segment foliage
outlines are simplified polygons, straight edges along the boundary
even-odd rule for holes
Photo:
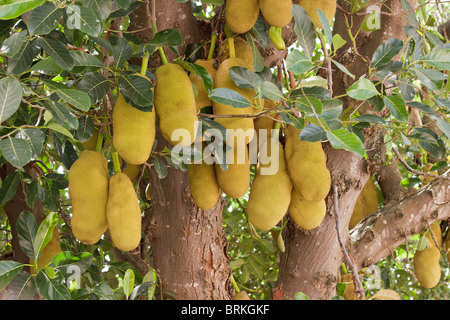
[[[163,30],[155,34],[151,43],[142,43],[132,32],[128,32],[129,15],[139,7],[141,1],[97,0],[63,1],[26,0],[18,4],[0,0],[0,165],[10,164],[16,169],[3,179],[0,189],[0,205],[4,206],[14,195],[19,184],[25,188],[27,204],[32,208],[35,201],[42,201],[46,215],[45,222],[38,227],[30,213],[25,211],[20,215],[18,227],[21,247],[32,261],[40,255],[55,225],[61,229],[63,252],[54,257],[51,264],[33,275],[27,272],[28,265],[6,260],[0,261],[0,290],[10,285],[3,298],[30,299],[37,295],[45,299],[121,299],[154,298],[158,275],[151,269],[144,278],[130,263],[116,261],[110,240],[105,237],[98,244],[89,246],[78,243],[72,236],[69,223],[71,210],[67,189],[67,172],[97,127],[105,127],[103,151],[112,168],[110,122],[112,101],[120,89],[128,103],[143,111],[150,111],[153,106],[152,81],[154,74],[144,65],[149,56],[165,45],[176,53],[183,40],[178,30]],[[435,7],[421,5],[415,14],[407,13],[408,25],[404,28],[408,41],[392,38],[380,45],[368,62],[367,74],[358,79],[337,59],[336,52],[344,43],[342,37],[332,35],[332,28],[325,22],[323,30],[315,30],[309,17],[302,7],[295,4],[292,8],[298,41],[288,52],[285,70],[265,68],[249,32],[246,36],[254,50],[254,72],[244,67],[232,70],[236,86],[253,88],[262,98],[284,101],[279,105],[281,120],[303,130],[299,138],[306,141],[328,140],[334,148],[349,150],[361,157],[367,157],[364,145],[364,130],[371,126],[383,126],[387,133],[385,139],[390,158],[392,146],[398,148],[405,156],[410,166],[419,170],[429,162],[436,163],[435,169],[442,172],[448,168],[448,140],[450,136],[449,112],[450,108],[448,72],[450,68],[450,46],[436,30]],[[277,265],[280,250],[269,233],[259,234],[248,225],[243,208],[247,198],[230,200],[224,212],[224,226],[230,242],[229,249],[233,273],[239,284],[253,293],[255,299],[268,299],[278,272]],[[379,263],[383,288],[394,288],[406,299],[449,298],[444,284],[432,290],[422,290],[409,275],[411,257],[400,267],[395,259],[389,257]],[[195,49],[186,57],[179,57],[176,63],[201,76],[211,99],[227,103],[238,108],[251,103],[234,91],[213,89],[211,79],[205,69],[191,62],[203,44],[192,44]],[[354,100],[354,106],[344,106],[339,98],[332,95],[319,71],[331,63],[356,82],[347,89],[346,95]],[[0,257],[7,256],[11,249],[11,227],[5,215],[0,215]],[[173,163],[170,150],[165,150],[150,161],[162,179],[167,173],[166,163],[184,171],[184,166]],[[208,20],[223,1],[192,1],[195,17]],[[252,31],[255,38],[264,49],[271,43],[266,22],[259,18]],[[422,181],[420,177],[402,168],[404,187],[419,187]],[[413,122],[411,112],[416,112],[430,120],[427,125]],[[32,177],[25,168],[30,165],[38,166],[45,174]],[[367,101],[378,114],[360,114],[359,109]],[[294,75],[295,85],[291,85],[287,76],[280,82],[275,75],[287,71]],[[110,30],[111,20],[124,18],[120,30]],[[144,58],[142,69],[129,63],[131,58]],[[205,127],[223,128],[206,118],[201,118]],[[404,259],[405,249],[401,246],[395,250],[394,257]],[[444,277],[448,278],[448,263],[442,260]],[[365,5],[352,0],[355,13]],[[412,9],[407,1],[402,1],[405,13]],[[416,154],[422,155],[423,163],[413,161]],[[415,241],[408,243],[409,252],[414,252]],[[141,199],[143,209],[149,204]],[[74,283],[74,270],[78,272]]]

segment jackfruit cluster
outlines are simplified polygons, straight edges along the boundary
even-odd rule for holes
[[[424,288],[433,288],[439,283],[441,276],[441,269],[439,261],[440,259],[440,252],[443,242],[439,221],[432,223],[429,229],[425,231],[424,235],[427,242],[426,248],[420,250],[416,250],[413,260],[414,271],[418,281]]]
[[[320,9],[324,13],[330,25],[336,13],[336,0],[298,0],[297,4],[303,7],[308,14],[311,19],[313,23],[315,28],[323,28],[322,24],[320,21],[319,16],[316,9]]]
[[[351,219],[349,225],[349,230],[355,227],[357,223],[358,223],[368,215],[377,211],[378,211],[378,197],[374,182],[372,178],[369,178],[358,197],[354,207]]]

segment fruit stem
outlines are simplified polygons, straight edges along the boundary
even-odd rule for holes
[[[209,53],[207,58],[209,59],[213,58],[214,53],[216,44],[217,35],[218,34],[214,32],[211,36],[211,43]]]
[[[113,161],[114,169],[115,173],[117,173],[121,172],[121,167],[119,157],[117,151],[116,152],[115,150],[111,152],[111,156]]]
[[[141,69],[140,74],[142,75],[146,75],[147,70],[148,66],[149,58],[149,54],[146,54],[142,59]]]
[[[236,293],[240,292],[240,290],[232,274],[230,278],[230,279],[233,286],[236,292]]]
[[[228,46],[229,54],[229,58],[234,58],[236,57],[235,52],[234,40],[234,36],[232,32],[229,28],[227,24],[226,24],[224,29],[226,37],[227,37]]]
[[[341,266],[341,268],[344,274],[348,274],[348,271],[344,263],[342,263]]]
[[[168,64],[168,61],[163,49],[163,47],[158,47],[158,52],[162,61],[163,64]]]
[[[102,147],[103,143],[103,134],[101,130],[100,129],[98,136],[96,146],[96,152],[101,152]]]

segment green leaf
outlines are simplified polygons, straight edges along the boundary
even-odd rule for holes
[[[76,137],[79,141],[84,142],[90,139],[92,136],[95,130],[95,126],[93,121],[91,117],[87,116],[83,116],[78,119],[79,124],[78,128],[76,132]]]
[[[126,38],[119,38],[117,43],[114,47],[113,50],[114,64],[115,68],[119,68],[123,66],[124,63],[130,59],[133,53],[133,50]]]
[[[341,35],[337,34],[334,34],[332,39],[333,49],[335,52],[339,49],[344,45],[345,45],[346,41],[346,40],[343,39]]]
[[[267,23],[263,18],[259,16],[251,30],[251,32],[255,37],[257,41],[261,46],[261,47],[265,49],[266,48],[271,44],[271,40],[268,34],[270,26]]]
[[[23,268],[25,265],[21,263],[15,261],[11,261],[5,260],[4,261],[0,261],[0,291],[4,289],[11,281],[14,277],[16,277]]]
[[[325,130],[321,127],[315,124],[311,123],[310,123],[304,127],[301,131],[299,136],[300,140],[312,142],[315,142],[324,140],[327,138]]]
[[[199,75],[202,79],[203,84],[207,93],[210,94],[213,88],[213,80],[207,69],[202,66],[198,65],[194,63],[188,63],[190,68],[190,71],[195,74]],[[176,60],[179,61],[181,60]]]
[[[178,30],[172,29],[166,29],[156,33],[153,39],[151,40],[150,45],[155,47],[170,46],[178,46],[182,45],[183,41],[181,34]]]
[[[93,292],[100,300],[117,300],[112,289],[111,288],[107,283],[103,282],[101,282],[94,287]]]
[[[291,8],[291,12],[294,18],[295,22],[294,26],[294,30],[298,37],[298,43],[302,48],[306,54],[311,61],[316,47],[316,35],[314,25],[311,19],[305,9],[299,5],[293,4]]]
[[[313,64],[312,64],[311,60],[305,53],[295,49],[289,53],[286,59],[286,66],[287,70],[292,72],[296,74],[302,74],[308,71],[313,68]]]
[[[37,158],[40,154],[43,148],[43,145],[45,141],[46,137],[45,133],[41,130],[36,128],[24,128],[19,130],[15,137],[18,138],[26,140],[30,143],[32,151],[32,157]]]
[[[375,123],[379,123],[384,124],[385,122],[385,120],[381,117],[377,115],[373,114],[364,114],[362,115],[357,117],[351,120],[353,120],[363,122]]]
[[[318,14],[319,19],[322,26],[322,28],[325,34],[326,41],[330,46],[332,43],[332,32],[328,19],[322,10],[317,8],[316,10]]]
[[[252,52],[253,58],[253,64],[252,64],[254,72],[259,72],[263,70],[265,68],[264,61],[261,54],[259,50],[256,46],[253,39],[252,35],[248,32],[245,33],[246,39],[247,41],[250,46]]]
[[[229,74],[231,78],[238,87],[243,88],[247,88],[257,90],[261,86],[262,80],[260,76],[246,67],[234,66],[229,69]]]
[[[36,44],[37,42],[35,38],[31,40],[25,40],[20,48],[15,55],[8,59],[7,74],[15,75],[19,75],[25,72],[31,65],[35,56],[40,48]]]
[[[8,57],[13,57],[20,49],[25,41],[26,37],[27,37],[28,33],[27,31],[20,31],[22,32],[18,32],[14,33],[1,44],[0,51]]]
[[[0,79],[0,123],[8,119],[12,115],[16,112],[20,105],[22,97],[22,89],[20,84],[18,80],[14,78],[7,77]]]
[[[45,35],[51,32],[56,26],[62,18],[62,9],[57,7],[52,3],[48,3],[40,6],[34,9],[29,18],[27,25],[29,33],[33,35]]]
[[[74,63],[73,64],[74,68],[77,67],[86,67],[94,69],[98,68],[102,68],[105,67],[103,63],[99,60],[98,56],[94,55],[84,52],[72,50],[69,52],[72,58]]]
[[[355,79],[355,75],[350,72],[345,66],[338,62],[334,60],[331,60],[333,63],[334,64],[343,72],[349,76],[353,79]]]
[[[96,14],[92,9],[85,7],[81,7],[77,5],[72,5],[66,8],[67,19],[66,26],[70,29],[75,30],[79,30],[87,34],[95,37],[101,33],[102,29],[102,21],[100,21]]]
[[[57,183],[49,179],[44,179],[45,183],[44,196],[43,202],[49,211],[54,212],[58,211],[60,207],[60,200],[59,187]],[[66,167],[66,168],[70,169],[70,167],[73,162],[72,162],[68,164],[67,161],[63,162]],[[64,155],[67,156],[67,154]]]
[[[295,292],[295,300],[310,300],[310,298],[305,294],[301,292],[297,292],[296,294]]]
[[[92,9],[95,13],[97,13],[101,20],[105,20],[109,16],[113,9],[113,1],[111,0],[83,0],[82,2],[84,7]]]
[[[57,273],[53,279],[49,277],[46,272],[40,271],[36,276],[36,285],[38,289],[39,294],[42,295],[45,300],[70,300],[70,293],[68,289],[64,283],[64,279],[61,273]]]
[[[233,90],[226,88],[215,88],[209,96],[211,100],[224,104],[229,105],[235,108],[244,108],[248,107],[252,105],[246,98],[239,93]]]
[[[372,57],[371,67],[374,68],[384,65],[388,63],[402,50],[403,46],[403,42],[396,38],[391,38],[386,41],[379,46],[375,51]]]
[[[419,27],[419,23],[416,17],[416,13],[414,9],[412,7],[408,0],[401,0],[401,2],[404,12],[408,12],[406,15],[407,18],[410,25],[416,29],[420,28]]]
[[[434,110],[428,105],[427,104],[415,101],[410,101],[406,103],[408,104],[407,105],[419,110],[420,111],[431,115],[435,114]]]
[[[436,124],[439,129],[444,133],[448,140],[449,138],[450,140],[450,125],[446,120],[436,117],[431,117],[436,120]]]
[[[399,94],[392,94],[394,95],[386,96],[383,99],[383,100],[386,106],[391,112],[392,116],[396,119],[400,121],[407,122],[409,117],[408,114],[405,103],[402,98]]]
[[[168,171],[166,165],[160,158],[156,157],[154,157],[153,160],[154,167],[156,172],[157,172],[159,179],[162,179],[166,177],[168,173]]]
[[[0,193],[0,205],[3,206],[7,202],[13,198],[21,181],[21,177],[20,173],[16,172],[10,174],[1,182]]]
[[[19,243],[22,250],[31,260],[35,261],[36,257],[34,251],[34,243],[38,227],[35,220],[33,214],[27,211],[22,211],[19,216],[16,223],[16,227],[18,234]]]
[[[153,101],[153,97],[152,84],[150,80],[146,77],[138,73],[132,74],[122,73],[119,77],[118,82],[118,86],[126,101],[128,103],[139,110],[146,112],[152,111]]]
[[[49,38],[40,38],[38,42],[39,46],[52,58],[54,62],[62,68],[66,70],[71,70],[73,67],[73,61],[72,57],[67,49],[63,43],[58,40],[53,39]]]
[[[82,111],[87,111],[90,109],[91,105],[91,101],[89,96],[85,93],[81,91],[74,89],[58,89],[57,88],[56,93],[61,99],[70,104],[74,107]]]
[[[423,57],[418,61],[421,61],[427,63],[427,64],[436,68],[439,70],[449,70],[450,68],[450,49],[448,48],[435,47],[430,53]]]
[[[39,183],[37,179],[34,179],[27,187],[26,198],[26,202],[29,207],[33,207],[33,203],[39,191],[40,185],[38,185]]]
[[[9,136],[0,141],[0,149],[4,158],[14,166],[20,168],[24,166],[31,160],[32,156],[32,149],[30,143],[26,140]]]
[[[439,90],[441,89],[443,85],[443,81],[447,78],[447,76],[441,72],[437,70],[428,69],[422,68],[411,68],[412,73],[416,75],[419,80],[420,81],[431,90]]]
[[[39,258],[40,255],[45,246],[49,243],[52,238],[54,228],[58,221],[58,215],[54,212],[50,212],[46,217],[40,224],[36,233],[35,240],[33,244],[34,252],[34,256]]]
[[[13,278],[9,284],[7,292],[6,291],[2,298],[4,300],[27,300],[31,301],[35,297],[36,291],[35,279],[30,273],[26,272],[21,272]]]
[[[126,299],[128,300],[128,298],[130,295],[133,289],[135,280],[135,275],[132,269],[127,269],[127,271],[125,273],[123,280],[123,287]]]
[[[263,96],[264,97],[271,100],[280,100],[284,99],[283,94],[279,88],[274,83],[267,81],[263,81],[260,87],[260,90]]]
[[[375,96],[379,94],[376,88],[372,82],[368,79],[366,78],[361,78],[358,80],[352,85],[347,89],[347,94],[352,98],[359,100],[365,100]]]
[[[92,73],[87,75],[79,82],[77,86],[77,90],[80,90],[88,94],[91,100],[91,105],[95,105],[99,101],[101,101],[106,94],[110,88],[110,81],[98,73]]]
[[[37,7],[43,4],[47,0],[15,0],[10,3],[5,3],[3,0],[0,5],[0,20],[9,20],[17,17],[24,13]]]
[[[55,63],[53,59],[51,57],[47,57],[47,58],[40,60],[29,69],[31,71],[37,72],[42,74],[51,75],[56,75],[60,74],[63,70],[59,65]]]
[[[77,118],[70,110],[66,105],[58,102],[52,101],[45,101],[47,102],[42,102],[41,105],[45,107],[52,115],[55,120],[63,127],[66,123],[70,128],[74,129],[78,129],[78,120]]]
[[[321,114],[318,116],[322,119],[327,120],[331,120],[338,119],[342,112],[343,106],[343,104],[341,100],[337,99],[327,99],[325,100],[321,100],[322,105],[323,105]]]
[[[358,136],[354,133],[348,131],[344,129],[339,129],[337,130],[329,131],[325,132],[328,139],[332,146],[336,149],[343,149],[354,153],[360,157],[366,157],[366,152],[362,142]]]
[[[314,97],[307,96],[305,97],[299,97],[301,98],[295,100],[295,105],[297,109],[306,113],[306,115],[314,115],[314,110],[318,115],[322,113],[323,104],[320,100]]]

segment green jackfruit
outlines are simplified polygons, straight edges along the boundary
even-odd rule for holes
[[[157,83],[155,89],[154,104],[159,120],[159,124],[163,137],[173,145],[177,145],[181,147],[191,145],[195,140],[198,128],[197,110],[193,88],[189,77],[183,68],[177,64],[170,63],[161,66],[156,69],[155,75]],[[181,137],[174,131],[179,129],[183,130],[180,133]]]
[[[54,256],[61,252],[62,252],[60,242],[60,236],[57,225],[53,230],[52,238],[47,244],[42,251],[37,261],[37,269],[40,270],[46,267],[50,263]],[[35,270],[33,266],[30,266],[30,274],[36,274],[38,270]],[[29,263],[33,265],[33,261],[31,259]]]
[[[327,195],[330,189],[331,183],[331,176],[329,171],[326,166],[326,156],[323,150],[320,142],[309,142],[299,140],[300,130],[296,129],[293,125],[288,125],[285,131],[285,156],[289,175],[292,181],[294,186],[305,200],[315,202],[323,200]]]
[[[326,214],[326,205],[325,200],[317,201],[312,202],[304,200],[301,195],[296,189],[297,188],[292,188],[291,200],[288,211],[290,216],[297,225],[301,228],[305,230],[311,230],[317,228],[322,222]]]
[[[240,198],[247,192],[250,185],[250,167],[249,156],[247,146],[241,151],[245,153],[242,160],[237,148],[232,148],[226,154],[228,166],[226,170],[223,170],[218,163],[215,163],[215,168],[218,185],[226,195],[232,198]]]
[[[229,69],[234,66],[244,66],[242,60],[235,58],[229,58],[221,63],[215,75],[214,84],[215,88],[227,88],[235,91],[241,94],[250,102],[254,99],[254,91],[250,89],[243,89],[238,87],[234,82],[229,74]],[[226,118],[219,118],[219,117],[214,120],[229,130],[236,130],[243,129],[243,138],[247,144],[254,138],[254,127],[253,118],[238,117]],[[245,108],[237,108],[214,101],[213,102],[213,113],[216,115],[245,115],[254,114],[254,107],[250,106]],[[235,131],[236,134],[240,134],[239,131]]]
[[[226,3],[225,16],[226,22],[232,32],[240,34],[244,33],[250,30],[255,24],[259,14],[260,6],[259,0],[227,0]]]
[[[204,158],[198,163],[192,163],[188,165],[188,175],[191,194],[194,201],[199,208],[203,210],[209,210],[215,206],[220,196],[220,189],[218,185],[214,165],[206,162]]]
[[[323,28],[318,15],[317,10],[318,8],[324,13],[327,18],[330,25],[335,15],[336,9],[336,0],[298,0],[297,4],[303,7],[306,11],[310,17],[313,23],[315,28]]]
[[[139,202],[132,183],[128,176],[122,172],[118,172],[110,180],[109,192],[106,215],[109,232],[114,246],[120,250],[125,251],[129,251],[134,249],[139,245],[141,237],[141,212]]]
[[[73,163],[69,171],[68,178],[68,187],[72,205],[72,212],[71,225],[74,236],[83,243],[88,244],[92,244],[96,243],[107,229],[106,214],[106,203],[108,198],[109,178],[109,173],[106,159],[101,153],[89,150],[85,150],[81,154],[79,158]]]
[[[197,90],[196,103],[197,113],[203,108],[208,106],[212,106],[212,102],[208,95],[208,94],[204,86],[202,78],[198,75],[194,73],[190,73],[189,77],[192,83],[196,86]],[[212,79],[214,79],[216,71],[214,64],[215,59],[199,59],[194,62],[203,67],[207,70],[210,75]]]
[[[129,164],[141,164],[147,161],[151,153],[155,137],[155,111],[147,112],[141,111],[135,108],[126,102],[124,96],[119,92],[112,116],[113,126],[113,145],[120,156]]]
[[[269,147],[268,154],[268,159],[273,160],[267,164],[259,163],[257,168],[255,177],[251,185],[249,198],[246,210],[249,222],[255,227],[262,231],[267,231],[273,228],[286,214],[290,203],[292,184],[286,169],[283,146],[278,142],[278,146],[279,154],[273,158]],[[270,174],[265,174],[261,170],[268,169],[273,165],[279,168],[277,171]],[[270,145],[270,139],[263,147]],[[274,159],[277,163],[273,162]]]
[[[292,0],[260,0],[261,12],[263,16],[266,21],[270,26],[279,27],[283,27],[290,23],[292,19],[291,8],[292,4]]]
[[[244,291],[239,291],[233,298],[233,300],[251,300],[247,293]]]

